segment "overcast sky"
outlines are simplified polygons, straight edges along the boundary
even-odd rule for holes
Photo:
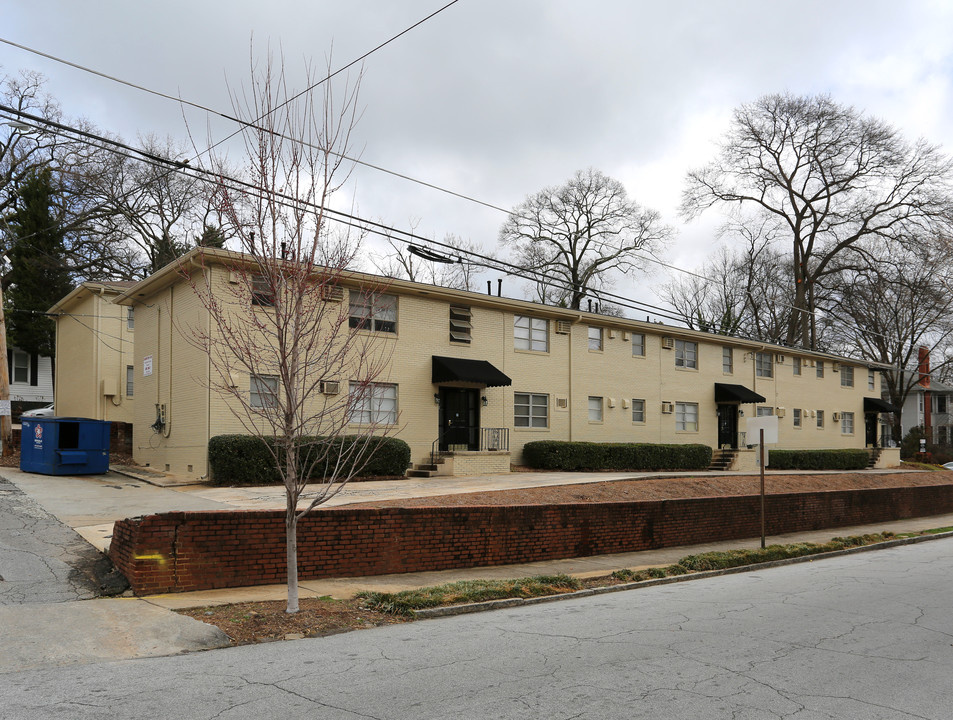
[[[736,107],[768,93],[827,94],[898,126],[910,139],[921,136],[953,150],[953,3],[905,1],[718,1],[648,2],[636,0],[462,0],[366,59],[361,94],[364,113],[356,134],[363,160],[507,209],[543,187],[564,182],[577,170],[592,166],[623,182],[633,199],[660,212],[678,233],[665,258],[678,267],[697,268],[715,245],[716,214],[685,224],[676,215],[686,171],[710,161]],[[447,0],[143,1],[7,0],[2,13],[0,37],[153,89],[230,112],[227,84],[237,87],[248,77],[251,39],[260,58],[269,46],[281,50],[293,75],[309,60],[323,68],[330,53],[337,69],[445,5]],[[0,43],[0,65],[6,74],[26,68],[42,71],[68,117],[85,117],[97,126],[130,140],[151,133],[187,137],[180,106]],[[368,169],[357,169],[349,190],[361,215],[440,240],[449,232],[493,249],[503,213]],[[650,282],[620,282],[617,290],[650,300],[649,284],[664,281],[667,271],[658,270]],[[189,110],[189,123],[204,134],[207,118]],[[233,128],[214,120],[211,131],[217,138]],[[518,295],[523,282],[509,279],[506,294]]]

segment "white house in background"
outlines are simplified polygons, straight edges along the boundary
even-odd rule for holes
[[[924,427],[929,443],[943,445],[953,445],[953,387],[927,376],[912,388],[903,405],[901,419],[902,438],[906,436],[914,427]],[[899,442],[903,438],[895,439]]]
[[[23,411],[51,403],[54,399],[52,361],[50,357],[36,355],[12,346],[7,351],[7,359],[10,382],[10,397],[15,418]]]

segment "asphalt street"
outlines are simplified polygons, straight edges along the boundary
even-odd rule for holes
[[[953,665],[953,553],[948,539],[688,582],[471,615],[437,619],[328,637],[216,650],[180,656],[92,664],[0,674],[0,716],[28,720],[53,717],[228,718],[268,717],[400,720],[404,718],[525,718],[782,719],[949,720],[953,697],[950,669]]]

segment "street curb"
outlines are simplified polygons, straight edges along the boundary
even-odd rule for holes
[[[896,539],[859,547],[852,548],[723,569],[690,573],[684,575],[653,579],[588,589],[567,593],[531,598],[511,598],[459,605],[413,610],[414,619],[426,619],[453,616],[506,608],[518,607],[657,586],[754,571],[836,557],[949,538],[953,538],[953,531],[943,533]]]

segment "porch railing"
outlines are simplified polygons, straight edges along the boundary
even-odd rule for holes
[[[509,428],[488,428],[480,428],[479,441],[479,451],[498,451],[505,452],[509,451]],[[431,456],[431,464],[435,464],[439,453],[439,445],[446,434],[442,432],[432,443]]]

